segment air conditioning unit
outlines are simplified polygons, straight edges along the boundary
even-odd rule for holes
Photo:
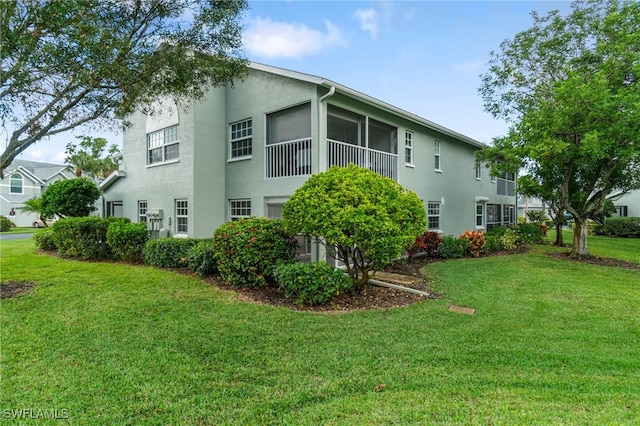
[[[163,210],[161,209],[150,209],[146,211],[147,220],[161,220],[163,217]]]

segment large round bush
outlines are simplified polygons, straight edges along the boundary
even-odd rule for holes
[[[244,218],[237,221],[225,223],[214,232],[213,247],[215,257],[220,275],[234,287],[251,288],[255,286],[264,286],[267,282],[273,280],[273,271],[276,265],[280,260],[285,262],[295,259],[297,243],[293,236],[286,232],[282,221],[263,218]]]

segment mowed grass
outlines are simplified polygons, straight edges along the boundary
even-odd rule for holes
[[[397,424],[597,424],[634,425],[640,418],[640,271],[590,265],[552,258],[546,253],[557,249],[547,246],[534,247],[528,254],[450,261],[427,265],[425,273],[442,298],[397,309],[339,314],[316,314],[251,304],[193,278],[144,266],[64,260],[36,253],[31,240],[1,242],[1,281],[32,281],[38,285],[28,294],[1,301],[2,353],[0,409],[67,409],[72,424],[313,424],[346,425]],[[475,308],[474,316],[447,312],[450,303]],[[640,251],[640,240],[631,241],[636,252]]]

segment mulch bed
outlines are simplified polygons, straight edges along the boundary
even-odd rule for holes
[[[548,253],[549,256],[557,259],[566,260],[571,260],[584,263],[602,266],[610,266],[623,268],[628,269],[636,270],[640,270],[640,264],[614,259],[595,256],[570,256],[570,253]]]

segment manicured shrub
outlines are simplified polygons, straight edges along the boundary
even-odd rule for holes
[[[518,235],[515,230],[510,228],[506,228],[504,232],[498,239],[500,245],[503,250],[512,251],[517,248]]]
[[[278,261],[287,262],[295,258],[297,247],[297,243],[293,236],[285,232],[283,222],[279,220],[272,220],[264,218],[244,218],[237,221],[225,223],[214,232],[213,247],[215,257],[221,277],[237,288],[249,288],[266,285],[269,280],[273,280],[273,271]]]
[[[495,236],[499,238],[500,237],[505,233],[508,228],[504,226],[495,226],[486,232],[487,237],[488,236]]]
[[[518,235],[517,244],[538,244],[542,242],[543,235],[543,231],[539,225],[533,224],[520,224],[516,226],[517,237]]]
[[[53,238],[53,228],[44,228],[35,232],[33,236],[35,243],[36,247],[41,250],[48,251],[56,250],[57,248]]]
[[[404,249],[412,244],[427,226],[425,206],[415,193],[406,189],[397,182],[370,170],[350,164],[346,167],[333,166],[324,172],[313,175],[295,192],[283,206],[283,216],[290,232],[318,238],[330,254],[347,265],[347,271],[354,282],[354,289],[360,292],[365,289],[370,275],[383,268],[394,259],[400,257]]]
[[[186,260],[190,250],[201,240],[190,238],[162,238],[158,239],[150,240],[146,243],[143,251],[145,263],[158,268],[177,268],[186,266]]]
[[[12,221],[6,217],[1,215],[0,216],[0,232],[5,232],[10,230],[14,225]]]
[[[613,217],[605,219],[601,232],[605,235],[613,237],[635,237],[640,238],[640,217]]]
[[[133,262],[141,260],[143,256],[143,251],[148,238],[148,231],[145,223],[131,223],[130,221],[118,220],[111,220],[107,232],[107,243],[115,259],[123,260],[129,262]]]
[[[468,240],[467,248],[467,252],[474,257],[479,257],[484,250],[486,242],[485,234],[481,231],[471,231],[467,230],[457,239],[464,239]]]
[[[485,252],[501,251],[501,245],[499,239],[494,235],[486,235],[485,238]]]
[[[111,253],[107,244],[107,232],[109,225],[114,219],[109,220],[93,216],[87,217],[71,217],[56,221],[52,226],[52,234],[54,243],[58,250],[60,256],[65,257],[77,258],[83,260],[93,260],[106,259],[111,257]]]
[[[455,258],[459,258],[463,256],[467,249],[468,244],[468,240],[464,238],[458,239],[450,235],[446,235],[448,236],[444,236],[438,250],[438,256],[447,259]]]
[[[406,250],[409,257],[412,257],[419,253],[423,253],[429,257],[436,257],[437,255],[438,249],[442,241],[442,237],[439,233],[431,231],[427,231],[417,237],[412,246]]]
[[[211,275],[217,272],[217,264],[214,255],[212,239],[200,241],[189,250],[186,257],[186,261],[187,265],[192,271],[196,272],[201,276]]]
[[[286,298],[293,298],[295,303],[312,305],[325,303],[333,296],[349,290],[353,284],[352,280],[342,271],[335,268],[324,262],[310,263],[292,262],[294,263],[279,263],[276,267],[273,272],[277,285]]]
[[[40,198],[41,202],[41,214],[47,217],[57,214],[66,217],[80,217],[87,216],[95,210],[95,201],[100,197],[100,191],[95,182],[87,178],[76,178],[78,179],[61,180],[54,183],[48,187],[42,194]]]

